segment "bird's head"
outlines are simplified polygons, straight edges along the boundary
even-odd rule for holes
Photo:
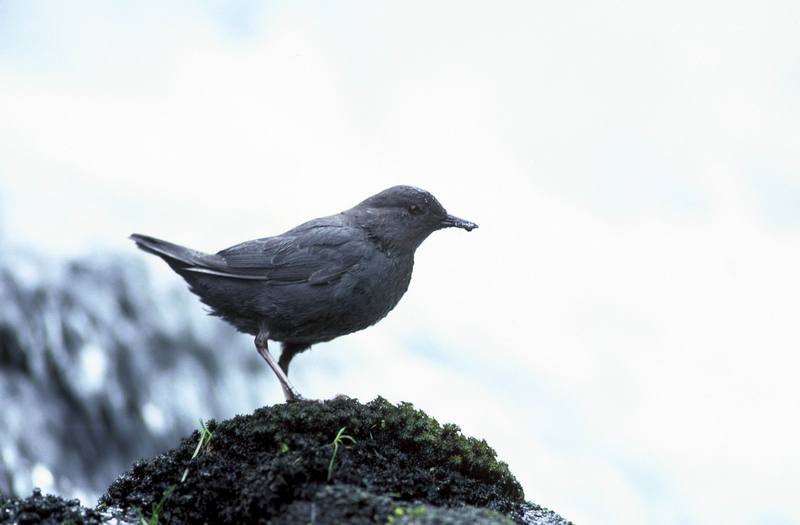
[[[424,190],[409,186],[394,186],[368,198],[347,212],[354,216],[359,226],[367,230],[369,234],[390,251],[413,252],[432,232],[442,228],[457,227],[470,231],[478,227],[477,225],[449,214],[433,195]]]

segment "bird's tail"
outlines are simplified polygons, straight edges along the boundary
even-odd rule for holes
[[[200,266],[206,266],[209,255],[166,241],[145,235],[137,234],[133,234],[129,236],[136,244],[142,250],[160,257],[165,260],[168,264],[174,268],[182,268]]]

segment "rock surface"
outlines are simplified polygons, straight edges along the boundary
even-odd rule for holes
[[[103,523],[109,521],[182,524],[186,523],[363,524],[510,524],[568,525],[559,515],[526,501],[520,485],[486,442],[463,436],[455,425],[443,425],[407,404],[395,406],[380,398],[364,405],[348,398],[324,402],[304,401],[262,408],[249,415],[207,424],[207,431],[196,431],[176,448],[147,461],[138,462],[110,486],[96,509],[81,509],[76,502],[64,502],[60,515],[54,507],[58,499],[35,494],[25,500],[0,500],[0,523],[36,523],[25,519],[40,511],[43,522]]]
[[[95,499],[104,492],[111,481],[137,458],[148,457],[167,449],[197,426],[198,418],[223,417],[264,404],[264,391],[279,390],[248,337],[241,338],[224,323],[203,318],[202,310],[180,282],[170,289],[153,285],[144,267],[132,258],[95,255],[68,262],[0,252],[0,480],[0,493],[18,496],[29,495],[35,486],[70,498]]]
[[[81,506],[79,500],[71,500],[67,501],[59,497],[51,495],[43,495],[37,488],[29,498],[22,499],[0,496],[0,523],[12,523],[21,525],[50,524],[72,524],[77,525],[103,523],[103,515],[91,509],[87,509]]]

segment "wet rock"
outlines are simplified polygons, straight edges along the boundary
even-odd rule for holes
[[[273,379],[266,373],[247,381],[242,379],[259,359],[252,349],[252,342],[238,338],[224,323],[195,318],[192,299],[179,285],[170,291],[152,287],[144,266],[127,257],[94,256],[67,262],[3,253],[0,269],[0,410],[0,494],[28,495],[34,486],[63,495],[96,498],[135,458],[148,457],[167,449],[196,426],[199,417],[217,417],[264,403],[256,388]],[[45,473],[37,478],[32,472]]]
[[[50,495],[42,495],[39,490],[35,490],[30,497],[22,499],[0,496],[0,523],[14,523],[20,525],[36,525],[40,524],[53,525],[71,524],[76,525],[91,525],[102,523],[104,519],[97,511],[82,507],[78,500],[65,500],[59,497]]]
[[[526,501],[519,483],[484,441],[463,436],[455,425],[442,425],[409,404],[393,405],[379,398],[365,405],[353,400],[303,401],[269,407],[219,423],[212,421],[182,441],[178,447],[146,461],[139,461],[111,485],[95,509],[82,508],[77,500],[68,501],[36,492],[24,500],[0,497],[0,524],[66,523],[93,525],[103,523],[191,524],[198,523],[229,524],[268,523],[278,525],[298,524],[331,525],[335,524],[504,525],[515,523],[537,525],[570,525],[553,512]]]
[[[159,507],[159,517],[171,523],[442,523],[512,523],[567,524],[561,517],[525,501],[521,487],[503,462],[498,461],[493,450],[483,441],[464,437],[455,425],[443,425],[407,404],[395,406],[380,398],[365,405],[354,400],[304,401],[260,409],[250,415],[207,425],[214,436],[196,452],[202,435],[198,430],[178,447],[149,461],[140,462],[111,485],[100,504],[129,520],[143,510]]]

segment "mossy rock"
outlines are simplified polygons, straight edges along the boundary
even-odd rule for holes
[[[112,484],[95,509],[82,508],[77,500],[67,501],[35,491],[32,496],[22,499],[0,497],[0,523],[93,525],[105,523],[191,524],[266,523],[277,525],[302,524],[475,525],[505,525],[516,523],[539,525],[568,525],[567,521],[551,511],[525,501],[519,484],[485,441],[464,437],[454,425],[443,425],[408,404],[395,406],[380,398],[363,406],[355,400],[335,400],[322,403],[306,401],[274,406],[218,423],[209,422],[210,442],[198,430],[175,449],[147,461],[139,462]],[[338,449],[332,442],[340,435]]]
[[[511,523],[567,524],[555,514],[525,501],[521,487],[485,441],[464,437],[455,425],[441,425],[409,404],[393,405],[380,398],[365,405],[349,399],[322,402],[302,401],[259,409],[254,414],[207,425],[214,438],[192,459],[201,436],[197,431],[178,447],[151,460],[137,463],[110,486],[99,507],[110,509],[123,520],[150,516],[153,507],[163,500],[159,515],[160,523],[312,523],[321,525],[339,523],[423,524],[478,523],[492,524]],[[342,428],[343,438],[334,458],[333,440]]]

